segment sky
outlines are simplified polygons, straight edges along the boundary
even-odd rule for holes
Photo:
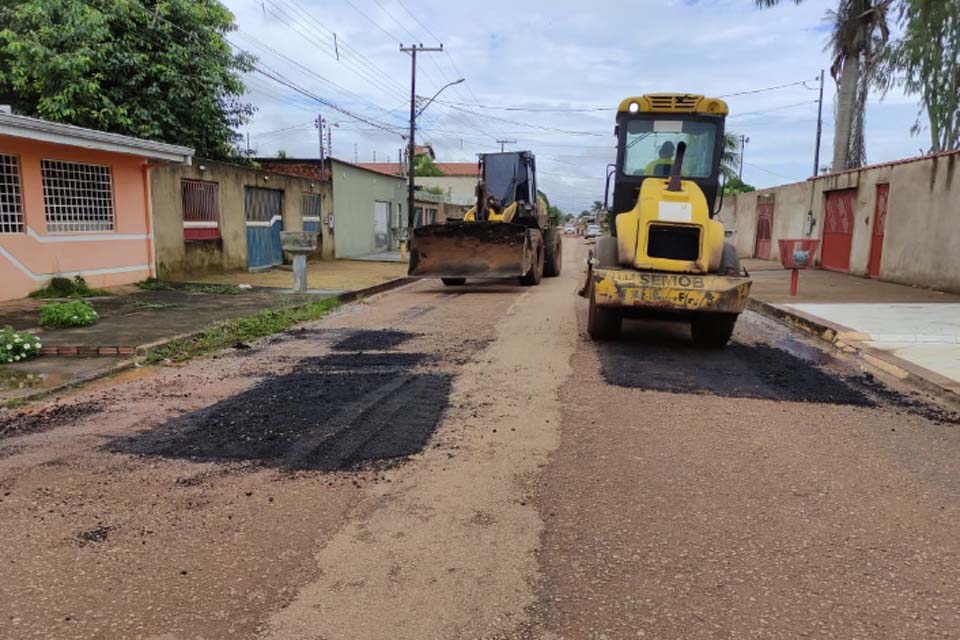
[[[731,110],[726,129],[750,139],[745,145],[743,180],[760,188],[806,179],[813,171],[819,72],[826,68],[821,166],[829,164],[832,154],[835,84],[829,76],[830,56],[825,47],[830,28],[824,17],[837,0],[809,0],[798,6],[789,1],[774,9],[758,9],[752,0],[550,0],[465,2],[432,0],[224,0],[235,16],[238,30],[228,37],[233,44],[257,56],[260,68],[308,96],[258,72],[247,73],[248,99],[258,109],[244,132],[258,155],[273,155],[282,150],[290,157],[318,158],[317,114],[331,123],[333,155],[348,161],[397,161],[409,119],[410,56],[400,51],[401,44],[444,45],[444,52],[418,54],[417,94],[427,100],[448,83],[464,77],[465,82],[446,88],[418,119],[417,143],[432,143],[439,161],[473,161],[479,153],[499,150],[498,139],[516,140],[505,148],[530,150],[536,155],[541,190],[565,212],[578,213],[603,197],[605,166],[615,159],[613,130],[616,105],[626,97],[655,92],[686,92],[726,98]],[[869,164],[918,155],[928,140],[909,133],[917,114],[917,98],[893,92],[886,96],[872,95],[867,116],[866,145]]]

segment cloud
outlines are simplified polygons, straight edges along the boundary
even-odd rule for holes
[[[448,52],[419,55],[418,94],[429,97],[447,82],[466,76],[467,84],[450,87],[421,117],[418,141],[431,141],[442,161],[469,161],[478,153],[499,149],[496,139],[509,138],[537,154],[542,187],[559,207],[576,213],[602,197],[606,164],[614,159],[613,110],[623,98],[648,92],[679,91],[724,95],[805,80],[808,84],[727,98],[732,110],[727,129],[749,136],[743,179],[760,187],[807,177],[812,169],[816,112],[816,75],[830,64],[823,15],[837,0],[812,0],[761,11],[752,0],[656,0],[575,2],[568,0],[526,2],[489,0],[481,4],[421,0],[227,0],[241,31],[230,38],[259,55],[261,61],[342,108],[400,129],[406,127],[409,93],[409,57],[399,51],[399,42],[444,43]],[[318,112],[340,126],[333,129],[333,154],[349,159],[396,158],[403,139],[317,104],[261,77],[250,79],[250,98],[260,109],[249,127],[251,140],[264,155],[284,149],[289,156],[317,157],[318,141],[311,122]],[[916,118],[916,100],[894,92],[882,102],[874,96],[867,116],[867,159],[876,163],[914,154],[923,142],[908,133]],[[827,78],[821,164],[827,164],[832,153],[834,84]],[[307,68],[311,74],[250,40],[251,36]],[[543,109],[610,109],[606,111],[547,111]],[[525,107],[531,112],[478,107]]]

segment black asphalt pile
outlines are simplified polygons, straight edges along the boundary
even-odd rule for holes
[[[603,377],[608,383],[617,386],[675,393],[697,393],[721,396],[860,406],[877,406],[872,397],[849,382],[819,368],[813,364],[783,350],[764,344],[732,344],[721,350],[703,350],[688,344],[673,342],[665,344],[641,341],[604,344],[600,346]]]
[[[350,335],[334,344],[332,350],[339,351],[361,352],[366,351],[385,351],[394,349],[409,340],[417,336],[412,333],[393,330],[356,330]]]
[[[103,408],[99,402],[82,402],[84,403],[62,404],[52,405],[39,410],[0,410],[0,440],[10,437],[49,430],[63,425],[72,424],[88,416],[102,412]]]
[[[340,353],[304,360],[289,374],[268,378],[249,390],[194,413],[187,414],[158,427],[109,444],[107,449],[122,453],[185,459],[204,462],[228,462],[243,461],[295,470],[338,470],[355,468],[369,462],[412,455],[422,449],[436,429],[447,406],[453,375],[415,370],[427,356],[417,353]]]

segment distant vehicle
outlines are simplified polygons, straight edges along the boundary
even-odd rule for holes
[[[601,229],[600,225],[596,224],[591,224],[587,226],[585,236],[589,238],[597,237],[601,235]]]
[[[576,235],[576,227],[573,223],[569,223],[564,226],[563,231],[565,235]]]

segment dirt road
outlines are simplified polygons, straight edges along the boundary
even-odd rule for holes
[[[710,353],[691,349],[684,327],[629,323],[625,342],[595,346],[583,336],[584,305],[574,294],[584,247],[568,240],[564,276],[532,289],[498,283],[451,288],[425,281],[341,310],[334,316],[259,344],[174,368],[143,371],[82,391],[38,413],[0,416],[0,638],[365,638],[891,638],[956,637],[960,632],[960,541],[960,438],[952,417],[899,394],[758,316],[744,315],[730,350]]]

